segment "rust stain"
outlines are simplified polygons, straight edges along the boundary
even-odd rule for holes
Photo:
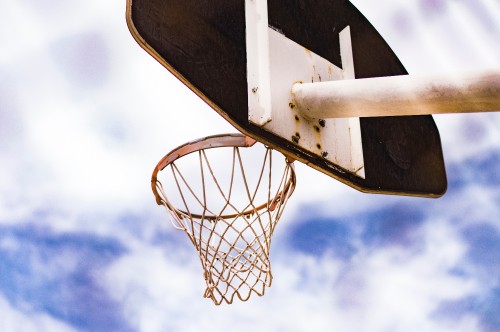
[[[298,114],[295,114],[294,118],[295,120],[295,133],[296,134],[292,135],[292,141],[297,144],[298,144],[301,136],[300,135],[300,118]]]
[[[323,147],[322,141],[323,143],[321,128],[316,124],[312,126],[313,131],[316,135],[316,145],[315,145],[318,150],[317,153],[322,153],[322,145]]]

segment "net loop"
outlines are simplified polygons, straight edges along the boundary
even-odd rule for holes
[[[165,207],[175,228],[185,232],[197,250],[203,268],[206,285],[204,297],[209,298],[217,305],[223,302],[232,303],[235,298],[245,301],[254,293],[260,296],[264,295],[265,288],[271,286],[272,276],[269,255],[272,235],[289,198],[294,191],[296,179],[293,161],[286,158],[282,166],[277,168],[273,162],[274,150],[268,147],[264,148],[259,163],[253,157],[250,161],[243,158],[241,148],[246,149],[254,146],[256,141],[240,133],[212,136],[187,143],[170,152],[158,164],[153,173],[152,180],[152,187],[157,203]],[[221,165],[221,158],[211,159],[208,150],[215,148],[229,155],[230,170],[218,174],[213,164]],[[198,167],[196,177],[175,162],[188,155],[193,158]],[[161,171],[171,180],[166,188],[159,177]],[[222,183],[220,175],[228,183]]]

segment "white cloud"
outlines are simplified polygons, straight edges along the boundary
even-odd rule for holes
[[[397,0],[386,0],[374,2],[359,0],[351,1],[370,21],[374,25],[398,56],[410,74],[432,74],[464,72],[492,69],[497,69],[500,65],[500,48],[497,41],[500,36],[500,25],[497,18],[500,12],[500,6],[493,0],[471,1],[435,1],[415,0],[402,3]]]
[[[5,298],[0,295],[0,310],[1,314],[0,321],[0,330],[11,332],[51,332],[55,331],[62,332],[72,332],[76,330],[63,322],[56,320],[46,313],[40,312],[23,312],[13,308]]]

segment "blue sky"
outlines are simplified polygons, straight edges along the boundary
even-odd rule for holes
[[[173,148],[191,139],[235,130],[135,44],[125,24],[125,2],[100,1],[22,0],[0,3],[0,170],[0,331],[212,331],[495,331],[500,323],[500,113],[435,116],[441,135],[449,182],[448,194],[439,199],[430,199],[362,194],[298,163],[298,186],[275,232],[271,255],[274,280],[264,297],[252,296],[248,302],[218,306],[202,297],[205,287],[199,260],[186,235],[172,228],[163,209],[157,207],[150,189],[150,174],[159,159]],[[437,74],[500,69],[500,3],[496,0],[382,0],[378,1],[356,0],[355,4],[381,32],[411,74]]]

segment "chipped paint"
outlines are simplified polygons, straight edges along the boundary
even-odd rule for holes
[[[362,155],[361,132],[358,118],[348,122],[344,119],[315,119],[308,116],[306,112],[300,112],[293,98],[291,90],[294,83],[311,82],[320,82],[350,78],[353,73],[352,59],[348,57],[350,53],[345,50],[346,44],[350,49],[350,33],[348,29],[340,32],[343,68],[339,68],[327,60],[291,40],[276,29],[266,26],[267,34],[264,35],[264,9],[256,7],[254,1],[247,0],[247,11],[261,11],[258,20],[254,14],[247,12],[247,38],[254,38],[247,42],[247,70],[249,77],[249,87],[259,87],[249,99],[249,121],[283,138],[353,174],[361,177],[365,175],[356,172],[364,166]],[[267,60],[263,57],[262,50],[267,51]],[[350,131],[352,126],[358,126],[359,130]],[[359,137],[353,137],[354,133],[358,133]],[[255,28],[255,24],[260,24],[259,28]]]

